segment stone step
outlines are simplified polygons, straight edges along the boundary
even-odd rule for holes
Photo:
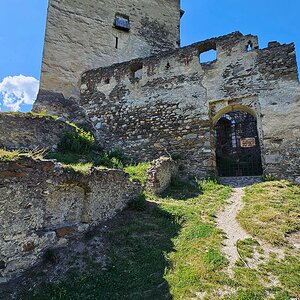
[[[243,176],[241,177],[221,177],[220,179],[220,183],[224,185],[229,185],[233,187],[243,187],[253,185],[253,184],[262,182],[262,177],[260,176]]]

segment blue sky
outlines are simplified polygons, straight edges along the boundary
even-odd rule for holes
[[[294,0],[247,0],[182,0],[182,7],[186,12],[182,20],[181,36],[182,46],[212,37],[226,34],[238,30],[245,34],[251,33],[259,36],[261,49],[266,47],[268,42],[276,40],[282,43],[296,42],[298,61],[300,61],[300,36],[299,32],[300,24],[300,0]],[[6,91],[6,101],[10,101],[11,110],[19,107],[23,110],[29,110],[31,106],[33,95],[36,91],[40,74],[41,61],[46,18],[47,0],[0,0],[0,91]],[[4,98],[0,96],[0,108]],[[8,109],[2,106],[2,110]]]

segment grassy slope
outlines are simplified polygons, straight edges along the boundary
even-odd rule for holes
[[[299,220],[300,214],[300,188],[285,181],[273,181],[255,185],[246,189],[246,194],[244,198],[245,206],[243,210],[239,214],[238,219],[241,225],[251,234],[274,245],[282,245],[285,241],[285,235],[290,232],[294,232],[300,230],[300,224]]]
[[[131,299],[186,299],[205,289],[212,289],[230,280],[221,270],[227,263],[225,257],[221,254],[222,234],[215,228],[214,221],[215,212],[224,204],[230,193],[230,188],[221,186],[211,181],[202,181],[204,182],[185,184],[175,182],[170,190],[162,197],[148,196],[148,200],[145,210],[128,210],[119,215],[112,223],[108,232],[103,233],[109,244],[107,254],[111,260],[107,270],[101,270],[97,264],[90,266],[88,272],[83,274],[71,273],[67,279],[58,284],[47,285],[42,288],[25,294],[22,299],[39,299]],[[186,196],[184,200],[177,200],[185,192]],[[141,208],[141,205],[131,206]]]
[[[238,219],[242,226],[251,234],[261,240],[272,244],[281,246],[284,250],[285,254],[284,258],[280,259],[274,254],[267,258],[264,257],[264,253],[257,241],[250,239],[239,243],[240,252],[245,259],[252,258],[255,251],[260,252],[260,261],[256,269],[250,269],[244,266],[240,263],[235,269],[235,277],[239,280],[239,284],[248,286],[251,281],[253,296],[248,299],[268,299],[285,300],[300,297],[300,252],[287,242],[285,238],[288,233],[299,231],[300,227],[300,187],[285,181],[276,181],[272,182],[267,182],[251,186],[246,189],[246,194],[244,198],[245,206],[239,214]],[[272,285],[270,282],[271,277],[278,279],[278,283]],[[266,292],[270,293],[270,298],[266,298]],[[232,296],[230,299],[239,299]]]
[[[86,273],[71,272],[68,278],[58,284],[48,284],[23,296],[23,300],[46,299],[113,299],[127,300],[192,299],[204,292],[204,299],[249,300],[259,300],[268,299],[285,300],[299,296],[299,258],[294,250],[287,248],[285,260],[280,260],[274,255],[269,260],[263,259],[257,268],[248,268],[239,261],[234,270],[234,277],[230,278],[226,272],[227,261],[221,251],[223,235],[215,226],[215,215],[230,195],[230,188],[219,185],[212,181],[192,181],[185,183],[175,180],[168,191],[160,197],[147,195],[148,202],[143,204],[143,197],[128,210],[118,215],[109,225],[109,229],[99,233],[108,241],[107,256],[111,259],[106,269],[102,269],[95,263],[90,265]],[[246,207],[240,214],[245,221],[250,220],[255,223],[259,213],[274,206],[280,213],[284,219],[294,216],[299,189],[287,183],[262,183],[246,190]],[[238,247],[245,260],[254,256],[254,250],[259,251],[259,246],[254,239],[240,241]],[[144,164],[127,170],[133,177],[144,180],[143,175],[146,166]],[[281,225],[281,217],[274,226],[281,233],[287,228]],[[267,237],[265,225],[262,230],[255,234],[260,238]],[[277,200],[273,203],[274,195],[279,195],[285,205],[279,205]],[[255,201],[268,201],[272,202],[256,207]],[[278,277],[280,284],[272,284],[271,280],[274,275]],[[248,229],[251,233],[256,228],[252,223]],[[295,229],[293,221],[290,229]],[[269,233],[274,230],[269,226]]]

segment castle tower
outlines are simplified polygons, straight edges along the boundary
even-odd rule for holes
[[[140,57],[145,57],[159,52],[176,48],[180,46],[180,0],[68,0],[49,0],[47,25],[43,57],[40,90],[44,97],[56,93],[62,93],[66,99],[72,97],[78,100],[81,74],[87,70],[125,61]],[[39,102],[38,98],[34,110],[38,110]]]

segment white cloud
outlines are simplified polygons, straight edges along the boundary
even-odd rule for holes
[[[32,77],[28,77],[21,75],[17,76],[9,76],[4,78],[2,82],[0,82],[0,94],[3,98],[3,108],[13,111],[17,111],[21,109],[21,105],[32,105],[36,98],[38,92],[39,86],[39,82],[36,78]]]

